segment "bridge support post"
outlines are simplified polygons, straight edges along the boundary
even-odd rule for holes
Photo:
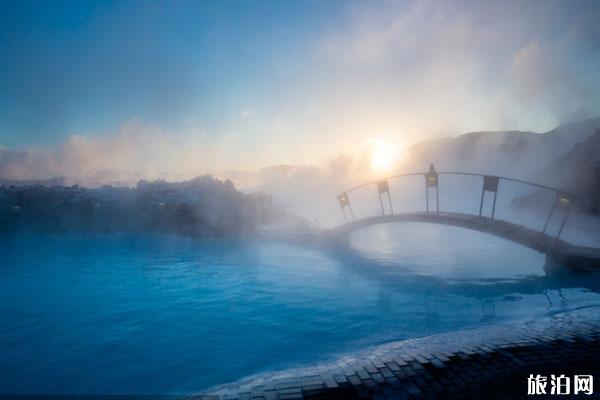
[[[495,176],[491,176],[485,175],[483,178],[483,182],[480,203],[479,213],[479,217],[483,216],[482,215],[484,198],[486,192],[493,192],[494,195],[491,213],[491,219],[493,220],[495,216],[496,203],[499,184],[499,177]]]
[[[559,197],[558,193],[555,193],[555,197],[551,208],[542,231],[542,233],[545,233],[550,221],[556,207],[557,202]]]
[[[425,178],[426,198],[426,213],[429,214],[429,189],[434,188],[436,192],[436,213],[439,214],[439,194],[438,177],[438,173],[436,172],[433,164],[431,163],[430,168],[428,173],[424,174]]]
[[[436,185],[436,212],[439,216],[439,186]]]
[[[480,218],[482,216],[483,204],[485,192],[482,187],[480,203],[479,214],[478,214]]]
[[[382,199],[381,194],[382,193],[378,193],[378,197],[380,204],[380,208],[382,217],[384,214],[385,216],[385,212]]]
[[[426,192],[425,191],[426,198],[426,213],[429,214],[429,188],[426,183],[426,188],[425,186]]]
[[[344,217],[345,222],[348,223],[348,218],[346,212],[346,208],[348,208],[353,223],[355,221],[355,217],[347,193],[343,193],[337,196],[336,196],[342,212]]]
[[[570,213],[571,206],[569,205],[565,213],[565,215],[563,219],[559,229],[557,233],[556,239],[559,240],[560,238],[560,236],[565,226]]]
[[[542,232],[545,233],[553,215],[554,211],[557,209],[561,209],[565,211],[563,218],[556,236],[556,239],[559,240],[562,232],[565,226],[575,199],[571,196],[560,192],[556,192],[556,196],[551,209],[548,216]]]
[[[386,214],[382,198],[382,194],[385,193],[387,194],[388,201],[390,212],[390,214],[394,214],[391,198],[388,181],[386,179],[376,182],[378,190],[378,198],[380,203],[381,215],[385,215]]]

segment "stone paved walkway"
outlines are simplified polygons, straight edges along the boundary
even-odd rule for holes
[[[550,395],[550,382],[547,386],[548,396],[527,396],[527,377],[531,374],[551,375],[595,375],[595,396],[577,395],[572,398],[600,398],[600,309],[590,307],[528,322],[492,325],[477,329],[437,335],[385,344],[332,362],[312,367],[261,375],[229,385],[218,387],[210,393],[197,398],[242,399],[396,399],[461,399],[570,398],[566,396]]]

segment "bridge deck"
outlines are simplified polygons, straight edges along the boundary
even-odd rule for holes
[[[494,235],[523,245],[547,255],[557,262],[571,267],[585,269],[600,269],[600,249],[578,246],[573,245],[540,232],[523,226],[504,221],[466,214],[450,212],[431,213],[417,212],[369,217],[339,226],[323,233],[324,237],[330,240],[342,240],[350,235],[354,231],[374,225],[397,222],[423,222],[461,227]]]

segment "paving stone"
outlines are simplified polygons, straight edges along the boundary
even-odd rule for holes
[[[298,380],[286,380],[278,382],[277,383],[277,389],[281,390],[284,389],[294,388],[298,388],[301,386],[301,382]]]
[[[371,392],[372,392],[379,389],[379,385],[372,379],[366,379],[368,380],[364,380],[361,384]]]
[[[415,360],[422,364],[427,363],[428,361],[428,359],[420,355],[416,355],[415,358]]]
[[[314,384],[312,385],[306,385],[302,387],[302,390],[305,391],[313,391],[322,389],[326,388],[324,384]]]
[[[265,400],[276,400],[278,396],[277,397],[277,392],[273,390],[274,391],[266,391],[264,392]]]
[[[346,376],[341,374],[335,374],[334,377],[335,381],[339,384],[341,383],[348,382],[348,380]]]
[[[409,364],[412,369],[416,371],[422,371],[424,368],[424,366],[420,363],[416,361],[411,361]]]
[[[402,358],[398,356],[394,356],[396,357],[392,357],[393,362],[397,364],[399,367],[408,365],[408,362],[406,361]]]
[[[369,374],[373,374],[378,372],[378,370],[373,364],[369,363],[367,363],[364,367],[364,368]]]
[[[353,385],[354,386],[358,386],[361,384],[361,380],[358,376],[354,375],[350,376],[348,378],[349,383]]]
[[[301,393],[286,394],[282,394],[280,393],[278,397],[279,397],[280,400],[287,400],[302,399],[303,397]]]
[[[380,369],[380,371],[379,371],[381,375],[387,378],[393,377],[394,375],[394,373],[389,369],[385,367],[385,368]]]
[[[339,386],[337,382],[334,379],[330,378],[325,380],[325,386],[328,388],[337,388]]]
[[[411,382],[411,383],[408,384],[406,388],[410,394],[417,395],[422,394],[421,390],[419,388],[416,384]]]
[[[373,380],[379,384],[381,384],[385,382],[385,380],[384,376],[378,373],[374,373],[376,374],[372,374],[372,376]],[[392,375],[393,377],[393,374]]]
[[[361,380],[365,380],[370,378],[370,375],[365,369],[359,368],[356,371],[356,372],[358,376]]]
[[[398,371],[400,370],[400,366],[395,362],[393,361],[389,362],[386,362],[382,368],[386,367],[388,368],[392,371]]]

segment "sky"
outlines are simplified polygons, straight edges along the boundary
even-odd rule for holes
[[[378,140],[397,150],[424,140],[478,130],[530,130],[544,132],[562,123],[600,115],[600,1],[326,1],[186,1],[88,1],[0,0],[0,177],[17,179],[84,174],[132,175],[136,177],[189,176],[224,169],[255,169],[279,163],[308,165],[322,163],[342,153],[354,153]]]

